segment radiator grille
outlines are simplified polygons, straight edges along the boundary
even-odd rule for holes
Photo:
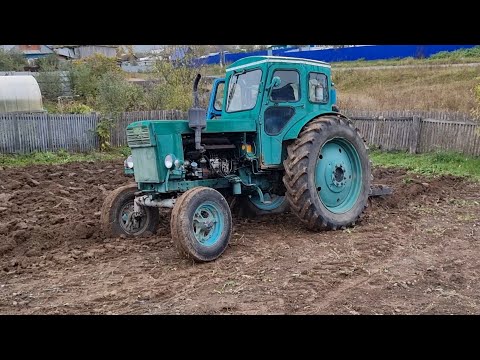
[[[149,128],[144,126],[139,127],[129,128],[127,130],[127,141],[129,146],[138,146],[151,145],[150,138]]]

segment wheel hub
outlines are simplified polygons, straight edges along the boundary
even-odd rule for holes
[[[220,214],[217,208],[210,204],[205,204],[198,207],[194,214],[192,223],[193,227],[194,235],[197,241],[203,245],[210,246],[214,244],[217,240],[221,232],[221,222]]]
[[[140,213],[141,214],[135,213],[134,208],[133,202],[125,204],[120,211],[120,217],[119,222],[122,228],[128,233],[133,234],[139,231],[145,224],[144,214]]]
[[[332,184],[338,187],[341,187],[346,185],[346,180],[345,173],[346,171],[344,165],[343,167],[343,163],[338,163],[340,164],[336,164],[334,169],[332,173]]]
[[[354,147],[346,139],[336,138],[325,143],[320,152],[317,162],[315,177],[315,182],[321,202],[331,211],[335,213],[342,213],[346,211],[354,205],[359,194],[361,181],[361,164],[357,153]]]

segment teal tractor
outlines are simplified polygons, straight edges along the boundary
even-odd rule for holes
[[[102,227],[109,236],[138,236],[156,232],[159,222],[159,208],[172,208],[170,223],[172,238],[180,252],[193,260],[202,262],[215,260],[226,250],[232,233],[232,209],[241,208],[244,214],[257,215],[282,213],[288,209],[308,228],[314,230],[329,230],[344,229],[357,221],[366,207],[371,190],[371,167],[365,143],[349,119],[340,113],[336,105],[336,93],[331,78],[331,67],[323,62],[296,58],[259,56],[244,58],[230,65],[226,70],[225,77],[214,81],[208,109],[199,108],[197,90],[200,75],[196,78],[194,86],[194,107],[188,111],[188,120],[150,120],[131,123],[127,128],[127,140],[133,154],[125,161],[126,172],[134,173],[136,183],[118,188],[106,197],[102,210]]]

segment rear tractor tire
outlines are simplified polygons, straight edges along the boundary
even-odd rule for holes
[[[268,215],[281,214],[289,210],[289,203],[285,195],[281,196],[276,194],[264,193],[264,199],[268,203],[262,203],[259,198],[258,194],[247,196],[243,196],[239,198],[239,202],[237,205],[239,209],[237,214],[246,218],[254,218],[258,216]]]
[[[171,236],[179,252],[188,258],[198,262],[206,262],[215,260],[224,252],[227,247],[231,237],[232,231],[232,219],[230,207],[224,196],[214,189],[205,187],[197,187],[187,191],[178,198],[173,209],[171,217]]]
[[[355,224],[367,206],[371,180],[371,166],[365,143],[359,133],[348,120],[339,116],[325,116],[315,119],[306,125],[295,142],[287,147],[288,155],[284,163],[285,173],[283,181],[287,191],[286,195],[292,212],[309,228],[313,230],[333,230],[342,229]]]
[[[105,199],[102,207],[101,216],[101,221],[102,229],[106,236],[111,237],[117,237],[121,235],[140,237],[148,233],[155,234],[159,224],[159,212],[158,208],[150,207],[142,207],[142,215],[138,217],[133,216],[135,194],[138,190],[137,184],[130,184],[118,188],[111,192]]]

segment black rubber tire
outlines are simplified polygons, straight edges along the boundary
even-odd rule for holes
[[[230,240],[233,228],[233,224],[231,212],[229,205],[223,195],[214,189],[206,187],[196,187],[185,192],[178,198],[172,211],[171,220],[171,235],[178,251],[183,255],[198,262],[206,262],[215,260],[224,252],[227,247]],[[224,217],[224,225],[219,240],[211,246],[202,245],[195,237],[193,229],[193,219],[195,211],[200,205],[206,201],[213,202],[221,211]]]
[[[104,234],[108,237],[117,237],[121,235],[140,237],[147,233],[155,234],[158,228],[159,222],[159,212],[158,208],[150,207],[143,207],[146,218],[146,222],[141,231],[134,233],[127,232],[120,224],[118,220],[120,211],[125,204],[129,202],[133,203],[135,196],[134,194],[139,190],[136,183],[120,187],[109,193],[103,203],[101,213],[101,224]]]
[[[271,210],[267,210],[259,209],[255,204],[251,202],[248,196],[242,196],[238,198],[238,202],[235,206],[239,207],[238,208],[237,214],[242,217],[249,218],[254,218],[258,216],[272,215],[281,214],[289,210],[290,205],[287,198],[278,208]]]
[[[371,181],[371,163],[368,156],[367,146],[357,130],[349,120],[341,116],[323,116],[315,119],[306,125],[298,137],[287,149],[288,155],[284,162],[285,173],[283,181],[287,191],[287,198],[290,204],[290,209],[310,230],[331,230],[344,229],[349,226],[354,225],[368,205],[368,199]],[[315,167],[323,145],[328,141],[337,137],[344,138],[352,144],[359,155],[362,171],[362,185],[359,196],[354,206],[345,213],[337,214],[328,210],[321,201],[315,186]]]

